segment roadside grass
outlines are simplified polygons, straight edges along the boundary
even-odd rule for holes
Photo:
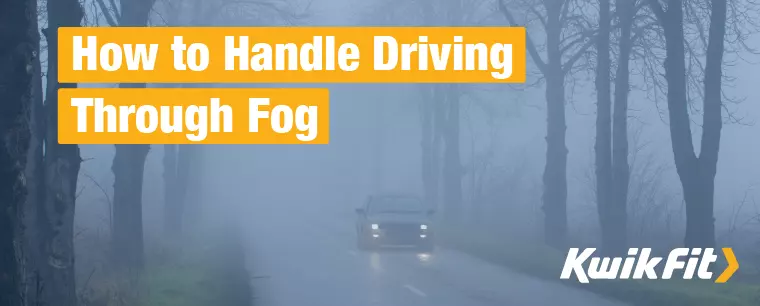
[[[151,264],[145,271],[141,281],[140,306],[206,306],[213,305],[236,306],[250,306],[252,299],[248,273],[245,268],[245,254],[237,236],[219,234],[218,237],[205,237],[201,239],[205,244],[190,244],[194,246],[183,251],[184,256],[176,263]]]
[[[524,274],[547,280],[561,283],[593,292],[603,296],[638,306],[741,306],[760,305],[760,285],[730,281],[724,284],[716,284],[710,281],[686,280],[618,280],[592,281],[586,285],[575,280],[559,280],[566,255],[546,246],[534,243],[513,241],[478,235],[465,235],[463,231],[447,229],[442,234],[441,243],[447,246]]]

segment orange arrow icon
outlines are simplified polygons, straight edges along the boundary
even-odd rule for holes
[[[715,281],[715,283],[724,283],[730,279],[734,273],[738,270],[739,264],[731,248],[722,248],[725,257],[728,265],[724,271],[721,274]]]

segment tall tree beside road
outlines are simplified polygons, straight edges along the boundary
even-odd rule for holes
[[[33,95],[33,87],[35,74],[34,60],[38,55],[36,50],[37,40],[37,7],[35,1],[23,0],[5,0],[0,3],[0,76],[0,293],[0,305],[15,306],[24,305],[23,286],[24,253],[23,234],[24,228],[22,210],[27,193],[25,169],[30,138],[30,117]]]
[[[528,32],[526,43],[528,52],[545,81],[545,93],[547,109],[546,161],[543,177],[543,189],[544,235],[546,244],[556,248],[565,248],[568,227],[567,214],[567,162],[565,98],[566,90],[565,84],[567,75],[573,71],[578,61],[594,43],[594,30],[582,27],[583,23],[576,21],[585,19],[579,7],[585,1],[573,0],[550,0],[540,1],[534,0],[520,1],[498,0],[499,10],[513,27],[520,24],[512,12],[515,7],[525,9],[530,18],[536,18],[544,28],[546,60],[542,58],[534,41]]]
[[[703,87],[703,104],[701,146],[698,156],[695,152],[692,136],[687,83],[686,55],[684,27],[684,8],[686,4],[683,0],[665,0],[666,6],[663,6],[660,0],[647,0],[649,7],[656,17],[664,34],[666,50],[666,58],[664,62],[665,76],[667,83],[667,102],[669,114],[671,141],[676,169],[680,179],[686,205],[686,215],[687,221],[684,241],[685,247],[715,247],[714,201],[715,179],[723,120],[722,111],[723,105],[722,101],[723,59],[726,30],[727,0],[710,0],[710,18],[705,59]]]

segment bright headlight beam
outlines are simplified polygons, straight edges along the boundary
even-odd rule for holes
[[[427,230],[428,226],[427,228],[427,225],[423,225],[425,224],[421,225],[420,224],[420,229],[425,230]]]
[[[377,224],[371,224],[371,228],[374,230],[375,230],[379,229],[379,225]]]

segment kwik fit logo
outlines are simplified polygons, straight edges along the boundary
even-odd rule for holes
[[[579,248],[571,248],[568,252],[560,279],[569,279],[574,273],[580,283],[589,283],[589,279],[597,280],[612,279],[671,279],[675,271],[680,270],[683,279],[701,279],[705,280],[712,279],[713,275],[712,271],[718,259],[712,248],[675,248],[669,254],[666,260],[662,257],[651,256],[651,248],[629,248],[627,257],[601,257],[593,256],[596,250],[595,248],[586,248],[581,252]],[[723,248],[722,252],[728,265],[716,279],[714,283],[725,283],[734,273],[738,269],[739,265],[731,248]],[[664,268],[659,268],[664,259]],[[660,270],[662,275],[657,275]]]

